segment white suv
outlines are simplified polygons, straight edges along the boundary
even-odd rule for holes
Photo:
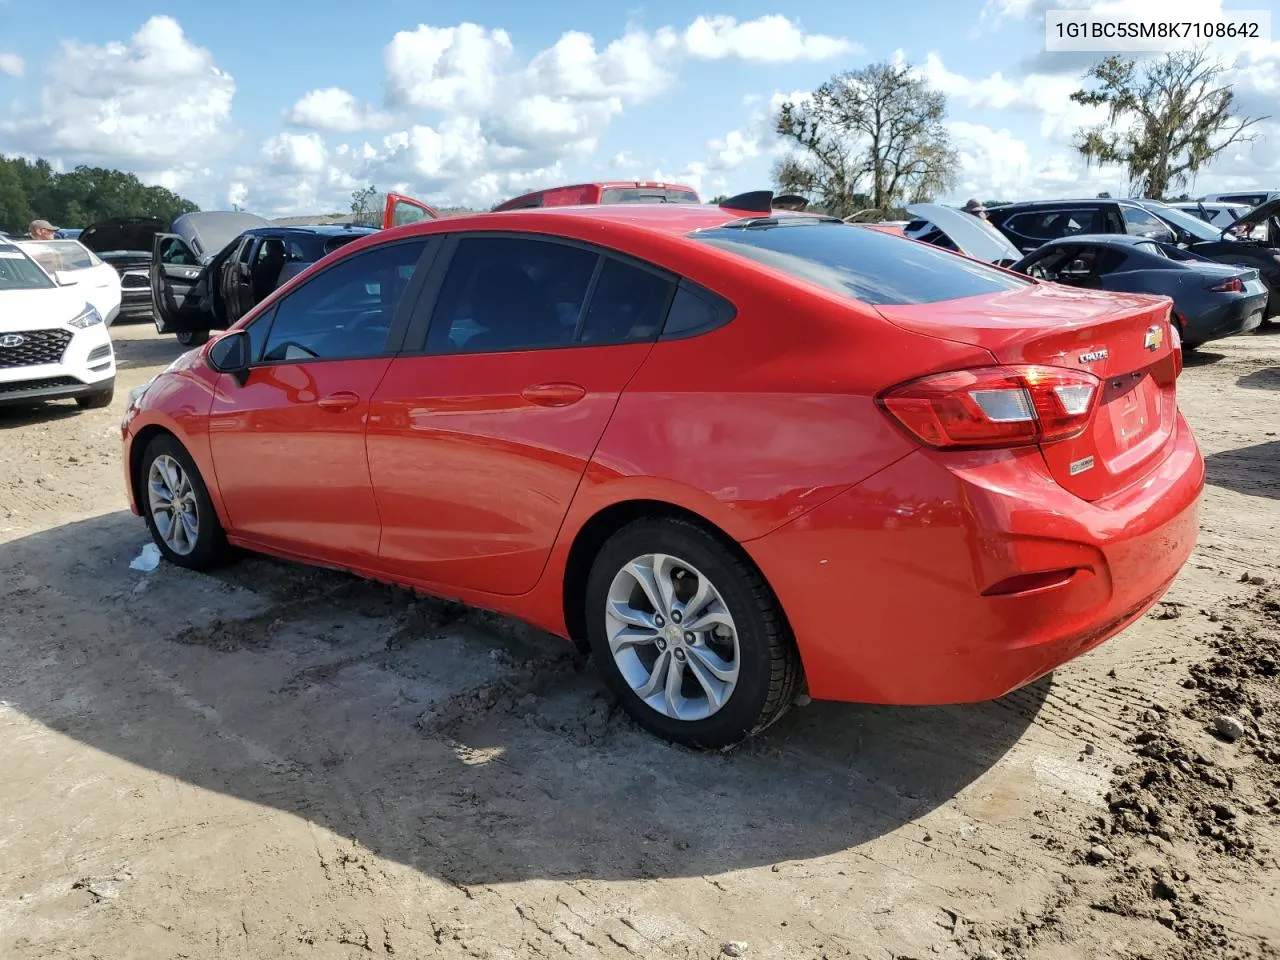
[[[58,283],[16,244],[0,239],[0,405],[73,397],[82,408],[106,407],[112,402],[116,370],[115,359],[109,332],[98,309],[86,301],[85,291]]]

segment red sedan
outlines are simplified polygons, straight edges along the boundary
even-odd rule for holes
[[[1118,633],[1163,595],[1195,543],[1204,462],[1174,399],[1180,364],[1166,299],[1083,291],[1040,283],[925,245],[821,217],[776,212],[757,216],[700,205],[615,205],[514,211],[419,223],[355,240],[283,286],[217,340],[184,356],[132,397],[122,430],[128,495],[169,562],[200,570],[218,561],[227,544],[354,572],[513,615],[589,647],[606,681],[637,721],[670,740],[714,748],[768,727],[806,686],[814,698],[901,704],[955,703],[1002,696]]]

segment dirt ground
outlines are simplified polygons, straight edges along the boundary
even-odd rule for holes
[[[496,617],[332,574],[250,556],[215,576],[128,567],[147,539],[143,524],[125,509],[117,430],[126,390],[165,366],[180,349],[143,325],[115,329],[122,369],[114,408],[86,413],[66,404],[0,415],[0,958],[61,958],[668,957],[829,958],[1260,958],[1280,953],[1280,375],[1280,335],[1254,335],[1212,345],[1184,371],[1180,399],[1207,453],[1209,477],[1199,549],[1162,605],[1122,635],[1030,688],[988,705],[906,710],[820,703],[794,710],[762,739],[727,754],[698,755],[651,740],[615,710],[596,678],[562,643]]]

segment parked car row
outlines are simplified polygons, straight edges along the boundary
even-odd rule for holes
[[[1279,195],[1245,212],[1220,228],[1173,205],[1151,200],[1058,200],[1007,204],[988,208],[986,220],[941,205],[916,205],[907,209],[915,219],[904,227],[904,235],[1020,271],[1076,287],[1166,295],[1174,301],[1173,318],[1186,348],[1251,330],[1280,312],[1280,199]]]

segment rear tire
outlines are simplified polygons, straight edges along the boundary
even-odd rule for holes
[[[177,340],[181,345],[189,347],[196,347],[202,345],[208,341],[210,337],[210,331],[204,330],[202,331],[184,331],[176,334]]]
[[[108,407],[113,402],[114,394],[114,381],[106,390],[75,398],[77,405],[82,409],[98,409]]]
[[[227,552],[227,540],[207,488],[193,460],[183,446],[172,435],[161,435],[152,440],[143,453],[138,481],[139,505],[153,539],[165,558],[176,565],[195,570],[205,570],[215,566],[224,559]]]
[[[587,637],[602,678],[639,725],[669,741],[696,748],[724,748],[765,730],[792,705],[804,678],[799,655],[777,598],[756,567],[702,527],[683,519],[659,518],[635,521],[614,534],[603,546],[592,565],[586,591]]]

